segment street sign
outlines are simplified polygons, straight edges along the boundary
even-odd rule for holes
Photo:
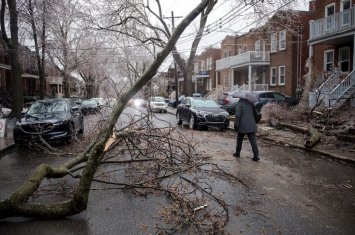
[[[6,124],[6,119],[0,119],[0,138],[4,138],[5,134]]]

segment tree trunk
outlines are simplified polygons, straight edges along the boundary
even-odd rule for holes
[[[19,61],[19,57],[18,26],[18,13],[17,8],[16,1],[8,0],[8,3],[10,15],[10,27],[11,39],[8,52],[9,53],[11,68],[11,83],[13,90],[13,101],[12,110],[10,116],[13,117],[20,118],[23,107],[23,98],[22,75],[22,69],[21,65]]]

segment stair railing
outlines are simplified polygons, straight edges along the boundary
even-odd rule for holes
[[[353,86],[355,85],[355,71],[353,71],[345,77],[332,91],[327,94],[325,100],[326,104],[327,106],[327,104],[331,106],[335,104],[338,100],[342,98],[345,93]]]

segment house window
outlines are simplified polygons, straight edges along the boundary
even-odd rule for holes
[[[228,76],[225,76],[224,79],[224,85],[225,87],[229,87],[229,80]]]
[[[279,85],[285,85],[285,66],[280,66],[279,69]]]
[[[277,69],[276,67],[272,67],[271,70],[270,80],[270,84],[271,86],[275,86],[276,84],[276,73]]]
[[[272,33],[271,36],[271,52],[277,52],[277,33]]]
[[[207,90],[212,90],[212,79],[211,78],[207,78]]]
[[[198,62],[194,64],[194,68],[195,74],[198,74],[199,70],[199,63]]]
[[[212,70],[212,58],[211,56],[208,60],[208,70]]]
[[[286,48],[286,30],[283,30],[279,32],[279,50],[285,50]]]
[[[228,56],[228,51],[224,51],[224,58],[227,58]]]
[[[256,57],[260,57],[260,49],[261,51],[260,44],[260,40],[257,40],[255,43],[255,55]]]
[[[334,50],[329,50],[324,52],[324,70],[327,71],[331,71],[333,69],[334,59]]]
[[[204,59],[202,62],[201,60],[201,71],[206,71],[205,63]]]
[[[341,18],[343,28],[344,26],[348,26],[350,21],[350,13],[351,1],[349,0],[342,0],[340,5],[341,9],[340,9],[342,13],[341,13],[342,15]]]
[[[243,53],[246,53],[247,51],[247,46],[245,44],[243,47]]]
[[[325,27],[326,31],[329,31],[333,29],[334,27],[335,17],[334,19],[335,9],[335,3],[328,5],[325,8],[325,18],[326,16],[325,23]]]
[[[239,46],[238,50],[238,54],[243,54],[244,53],[243,50],[243,46]]]
[[[343,72],[349,72],[350,70],[350,48],[348,47],[343,47],[339,49],[339,64],[340,68],[339,69]]]

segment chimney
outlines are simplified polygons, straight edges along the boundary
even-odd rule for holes
[[[311,12],[315,12],[316,8],[316,0],[310,0],[309,3],[309,11]]]

